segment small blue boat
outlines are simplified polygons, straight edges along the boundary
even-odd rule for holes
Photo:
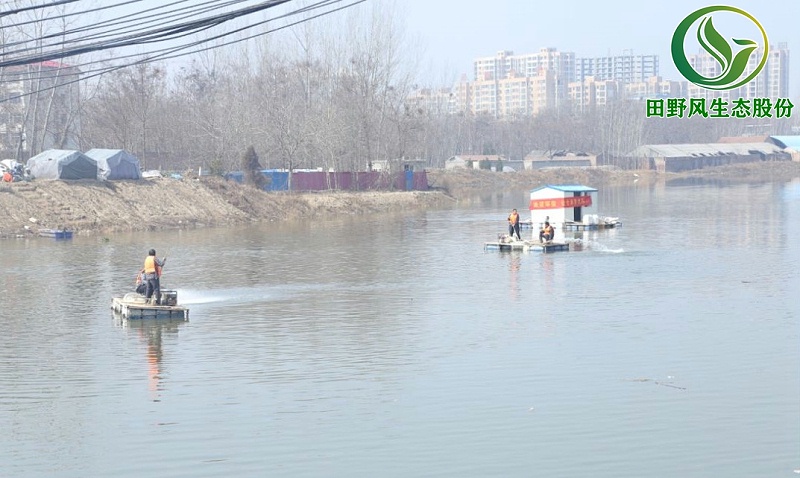
[[[72,239],[73,231],[68,230],[64,229],[39,229],[39,236],[44,237],[49,237],[57,239]]]

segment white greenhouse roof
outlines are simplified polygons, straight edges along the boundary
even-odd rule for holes
[[[547,188],[553,189],[564,192],[597,192],[597,189],[582,185],[545,185],[532,189],[531,192],[538,191]]]
[[[778,146],[770,143],[761,142],[759,143],[710,143],[688,144],[660,144],[644,145],[637,148],[628,155],[635,157],[707,157],[733,155],[768,154],[778,153],[783,149]]]

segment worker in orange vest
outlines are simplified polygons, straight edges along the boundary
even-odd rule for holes
[[[509,229],[509,234],[512,238],[516,235],[517,239],[521,241],[520,230],[520,226],[519,215],[516,209],[513,209],[511,213],[508,217]]]
[[[156,256],[156,251],[151,248],[144,262],[144,266],[141,272],[143,274],[147,284],[146,289],[146,299],[151,303],[160,304],[160,279],[163,267],[166,261],[166,257],[160,260]]]
[[[547,220],[545,221],[544,226],[540,231],[539,238],[540,242],[548,242],[552,240],[554,235],[554,229]]]

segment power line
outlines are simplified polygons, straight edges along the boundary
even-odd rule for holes
[[[271,0],[248,7],[192,21],[180,23],[176,25],[151,29],[140,33],[129,33],[104,41],[96,42],[33,55],[24,55],[14,58],[0,61],[0,68],[4,67],[34,63],[51,60],[67,58],[85,53],[145,44],[157,41],[164,41],[194,33],[218,26],[235,19],[272,8],[287,3],[293,0]]]
[[[306,13],[338,3],[343,0],[324,0],[272,18],[267,20],[248,25],[233,32],[229,32],[209,38],[204,39],[203,42],[208,42],[247,29],[256,27],[260,25],[290,17],[297,14]],[[98,69],[87,71],[84,69],[91,65],[107,63],[107,60],[98,60],[75,64],[70,64],[69,67],[62,71],[56,71],[54,74],[62,78],[65,74],[70,75],[89,74]],[[191,42],[184,45],[170,47],[145,53],[145,55],[149,55],[160,54],[164,52],[168,53],[197,45],[199,42]],[[122,56],[116,55],[115,60],[134,58],[140,59],[143,54],[139,53]],[[48,69],[41,78],[48,78],[52,76]],[[7,81],[16,81],[16,79],[6,80]],[[98,70],[102,70],[108,67],[103,67]],[[6,82],[0,79],[0,83]]]
[[[183,51],[235,33],[277,20],[335,5],[343,2],[346,0],[324,0],[314,4],[289,12],[285,14],[212,37],[178,46],[166,48],[149,53],[143,58],[139,55],[128,55],[116,59],[138,57],[139,59],[130,62],[89,71],[79,71],[79,65],[57,70],[50,74],[37,77],[26,78],[26,81],[45,79],[62,78],[74,76],[77,78],[33,91],[5,98],[0,103],[22,97],[31,95],[76,83],[129,67],[150,62],[167,60],[211,50],[231,45],[256,38],[340,11],[367,1],[365,0],[352,0],[348,3],[297,21],[235,40],[188,51]],[[84,65],[94,64],[99,62],[91,62]],[[282,0],[282,4],[291,0]]]
[[[153,18],[168,19],[176,15],[153,14],[145,16],[140,16],[144,13],[160,10],[166,7],[180,4],[192,0],[181,0],[176,2],[147,9],[134,14],[105,20],[86,26],[45,35],[35,38],[36,42],[49,39],[81,34],[80,40],[89,39],[93,37],[85,34],[104,26],[115,26],[119,25],[134,26],[144,25],[148,23],[138,21]],[[56,20],[74,16],[81,16],[102,10],[139,2],[144,0],[132,0],[130,1],[94,9],[70,13],[48,18],[48,20]],[[232,0],[224,3],[218,7],[208,7],[196,10],[188,9],[177,9],[164,12],[171,14],[179,11],[184,16],[190,16],[197,13],[203,13],[215,8],[221,8],[233,4],[242,2],[247,0]],[[14,24],[5,24],[4,28],[19,27],[34,24],[41,23],[40,18]],[[5,41],[4,48],[30,43],[30,39],[11,42]],[[200,3],[199,7],[216,3],[220,0],[213,0]],[[93,34],[97,36],[102,36],[104,32]],[[105,32],[109,34],[115,31]],[[73,42],[78,40],[69,40]]]
[[[13,9],[11,10],[0,12],[0,18],[9,15],[21,13],[27,11],[35,10],[77,2],[78,0],[59,0],[48,4],[42,5],[35,5]]]

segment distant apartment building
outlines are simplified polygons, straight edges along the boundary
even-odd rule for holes
[[[691,98],[705,98],[709,100],[719,97],[726,101],[738,98],[750,99],[759,98],[785,98],[789,96],[789,50],[786,43],[780,43],[770,47],[766,64],[761,72],[750,82],[737,89],[717,91],[705,89],[690,82],[687,87],[687,95]],[[701,75],[708,78],[716,77],[722,74],[722,68],[719,62],[707,52],[700,53],[688,56],[689,64]],[[746,74],[753,72],[762,58],[761,49],[756,49],[749,59]]]
[[[54,61],[48,61],[28,65],[11,67],[0,69],[0,150],[4,157],[26,160],[30,155],[48,149],[78,149],[78,136],[80,132],[80,113],[78,80],[80,72],[77,68]]]
[[[767,62],[764,68],[754,80],[742,88],[746,88],[745,98],[785,98],[789,97],[789,50],[786,43],[780,43],[770,47],[768,54]],[[750,73],[757,67],[757,63],[760,58],[760,50],[756,50],[756,54],[751,54],[746,72]]]
[[[473,114],[471,97],[473,96],[473,89],[472,85],[464,75],[459,82],[453,87],[454,101],[454,112],[460,114]]]
[[[631,53],[619,55],[598,57],[577,58],[576,63],[576,82],[592,76],[596,81],[613,80],[623,84],[628,84],[645,81],[649,78],[659,76],[659,59],[657,55],[634,55]]]
[[[574,52],[561,52],[554,48],[543,48],[535,53],[516,55],[511,51],[504,50],[491,57],[477,58],[474,62],[474,79],[470,106],[462,105],[459,110],[495,116],[535,115],[547,109],[558,108],[568,105],[579,111],[608,103],[626,94],[625,85],[644,82],[658,75],[658,56],[625,54],[614,56],[576,59]]]
[[[766,66],[754,80],[738,89],[717,91],[705,89],[686,81],[665,80],[659,74],[659,57],[655,55],[636,55],[629,53],[599,57],[576,58],[574,52],[561,52],[554,48],[543,48],[535,53],[515,55],[513,51],[503,50],[492,57],[475,58],[472,82],[464,76],[452,89],[446,108],[449,113],[477,114],[501,117],[536,115],[546,110],[571,106],[574,111],[582,112],[620,99],[641,100],[648,98],[670,98],[680,97],[713,99],[719,97],[726,101],[741,97],[748,99],[759,98],[787,98],[789,94],[789,51],[785,42],[770,47]],[[689,64],[704,77],[716,77],[722,73],[719,62],[706,52],[688,56]],[[441,110],[445,101],[443,93],[430,94],[426,108]],[[752,54],[748,66],[748,72],[753,71],[762,56]]]
[[[501,51],[492,57],[477,58],[474,62],[474,80],[503,79],[508,77],[512,72],[517,76],[529,77],[541,75],[545,71],[553,71],[565,85],[575,80],[575,54],[571,52],[561,52],[554,48],[542,48],[536,53],[516,55],[511,51]]]
[[[528,77],[531,96],[531,115],[537,115],[547,110],[557,109],[567,104],[567,84],[564,84],[555,71],[549,70],[545,70],[536,76]]]
[[[468,87],[463,80],[457,88],[461,92],[469,91],[469,96],[459,94],[458,98],[468,102],[458,105],[457,110],[500,117],[535,115],[547,109],[560,107],[566,103],[568,85],[574,78],[575,55],[571,52],[561,52],[553,48],[542,48],[536,53],[515,56],[512,51],[501,51],[492,57],[479,58],[474,61],[474,80]]]
[[[416,113],[421,114],[443,115],[456,113],[456,95],[452,89],[448,88],[441,88],[437,89],[429,88],[422,88],[411,93],[406,100],[406,105]]]
[[[474,114],[483,115],[498,116],[498,100],[499,96],[498,87],[498,81],[493,79],[475,81],[472,85],[471,110]]]
[[[531,82],[529,78],[524,76],[518,75],[512,71],[507,78],[498,82],[497,110],[497,115],[503,117],[525,116],[530,115],[534,108],[533,107],[531,87]]]
[[[623,96],[628,99],[639,100],[650,98],[686,97],[687,93],[687,82],[681,81],[666,80],[659,76],[654,76],[642,81],[634,82],[624,85],[624,89]]]
[[[491,57],[478,58],[473,61],[474,71],[473,80],[477,81],[503,78],[513,69],[512,65],[513,51],[500,51],[495,56]]]
[[[584,78],[582,81],[576,81],[569,84],[569,100],[575,111],[581,112],[585,112],[598,106],[604,106],[618,99],[624,91],[623,85],[620,81],[612,80],[600,80],[592,76]]]

